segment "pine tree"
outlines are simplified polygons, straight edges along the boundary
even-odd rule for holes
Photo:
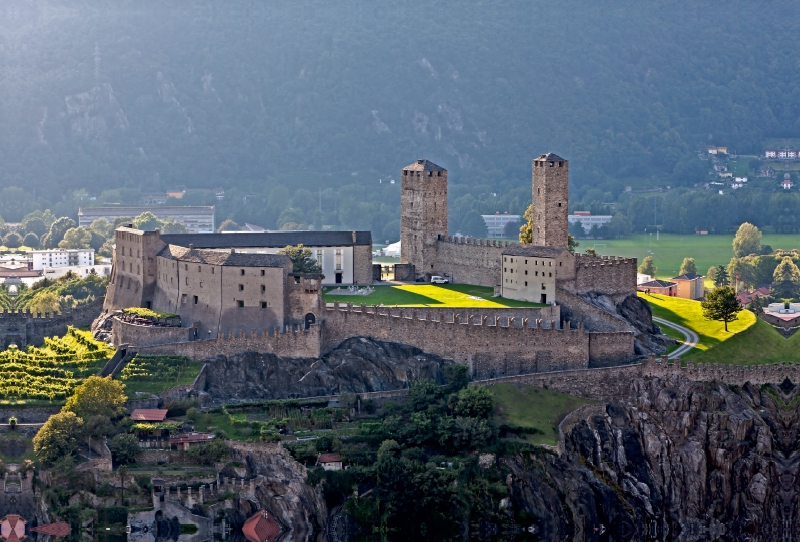
[[[730,281],[728,273],[724,265],[717,266],[717,271],[714,283],[717,288],[730,285]]]
[[[780,299],[792,298],[798,295],[798,291],[800,291],[800,271],[791,258],[792,257],[785,256],[775,269],[773,274],[772,291],[773,296]]]
[[[730,322],[738,320],[738,314],[743,308],[733,288],[729,286],[720,286],[706,293],[705,299],[701,302],[704,318],[711,320],[720,321],[724,322],[725,331],[728,332],[728,322]]]

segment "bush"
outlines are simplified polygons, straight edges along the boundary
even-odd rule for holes
[[[35,233],[31,232],[31,233],[26,234],[22,241],[23,245],[27,247],[31,247],[34,248],[39,246],[39,238]]]
[[[34,452],[39,460],[44,463],[51,463],[60,458],[72,456],[77,449],[77,438],[83,421],[72,412],[61,412],[50,417],[33,439]]]
[[[14,232],[7,234],[3,240],[4,245],[8,248],[19,248],[22,244],[22,239],[20,235]]]
[[[118,434],[109,441],[108,446],[112,454],[113,460],[118,464],[127,464],[133,462],[142,451],[139,445],[138,440],[134,434]]]
[[[201,464],[209,465],[218,462],[227,457],[230,451],[224,441],[217,439],[211,442],[197,445],[190,447],[186,454],[189,458]]]

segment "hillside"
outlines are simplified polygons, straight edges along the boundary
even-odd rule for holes
[[[150,0],[91,3],[49,0],[38,4],[6,3],[0,7],[0,155],[2,159],[0,215],[11,222],[38,205],[72,216],[90,198],[125,203],[133,190],[226,187],[219,215],[273,227],[292,199],[291,221],[309,223],[321,202],[323,224],[368,229],[390,238],[399,214],[399,187],[385,182],[420,154],[451,169],[451,222],[466,231],[476,212],[522,211],[529,200],[530,159],[541,151],[554,150],[571,159],[574,200],[614,201],[628,183],[640,188],[655,183],[692,184],[706,173],[693,151],[711,142],[745,152],[759,152],[765,137],[789,138],[798,134],[797,82],[792,79],[794,44],[800,22],[794,2],[779,0],[762,10],[740,0],[721,6],[693,2],[597,3],[586,0],[534,4],[495,0],[469,5],[448,0],[432,3],[387,2],[378,6],[358,0],[330,3],[320,1],[165,4]],[[83,190],[64,200],[63,193]]]

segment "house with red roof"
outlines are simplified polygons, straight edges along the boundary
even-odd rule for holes
[[[133,421],[150,422],[163,422],[166,418],[168,410],[164,409],[135,409],[131,414],[131,418]]]
[[[30,531],[39,533],[55,537],[67,537],[71,532],[71,528],[68,523],[63,521],[59,522],[46,524],[31,528]]]
[[[213,434],[193,432],[194,433],[187,433],[174,435],[170,436],[169,441],[171,449],[173,446],[178,450],[188,450],[191,446],[209,442],[215,438]]]
[[[0,538],[8,542],[18,542],[26,538],[25,527],[27,521],[18,515],[13,514],[9,514],[0,521]]]
[[[321,466],[325,470],[342,470],[343,466],[343,462],[341,456],[332,453],[330,454],[321,454],[318,456],[316,465]]]
[[[266,510],[262,510],[257,513],[246,520],[242,528],[242,532],[249,542],[274,542],[281,533],[281,528],[275,517]]]

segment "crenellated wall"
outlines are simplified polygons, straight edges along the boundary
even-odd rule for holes
[[[67,312],[58,314],[11,311],[7,309],[0,313],[0,347],[6,348],[12,343],[17,345],[20,349],[24,349],[29,345],[42,345],[45,337],[65,335],[69,326],[75,326],[88,327],[101,312],[105,298],[100,297],[88,304],[80,306]]]
[[[623,297],[636,294],[637,259],[633,258],[601,257],[575,254],[575,275],[573,279],[558,281],[558,286],[574,294],[582,294],[592,292],[596,292],[615,297]]]
[[[669,361],[663,358],[658,359],[652,356],[641,364],[641,376],[666,378],[678,373],[693,381],[718,381],[730,385],[742,385],[748,382],[755,385],[770,384],[779,384],[787,378],[793,382],[800,381],[800,363],[786,362],[771,364],[745,366],[687,362],[685,367],[681,367],[680,359]]]
[[[324,316],[322,352],[330,351],[349,337],[367,336],[377,340],[414,345],[426,352],[467,365],[473,378],[484,378],[547,371],[586,368],[589,362],[589,335],[582,329],[558,329],[558,321],[534,321],[524,318],[518,323],[514,317],[497,317],[491,323],[488,316],[462,318],[453,313],[448,320],[427,312],[408,309],[397,312],[375,307],[354,309],[336,304],[333,308],[326,307],[323,312]]]
[[[248,333],[242,332],[234,336],[232,333],[216,339],[191,341],[141,347],[131,344],[131,349],[142,355],[178,355],[185,356],[195,361],[200,361],[220,355],[229,356],[249,351],[263,353],[272,353],[280,357],[305,358],[317,358],[320,354],[321,331],[319,325],[313,325],[307,330],[287,330],[283,334],[279,328],[259,330],[253,330]]]
[[[494,287],[501,283],[501,274],[502,249],[512,243],[506,241],[466,238],[459,238],[448,236],[441,236],[436,244],[437,250],[437,258],[434,270],[435,274],[447,274],[451,276],[454,283],[471,284]]]
[[[116,317],[112,321],[112,326],[113,344],[117,347],[124,344],[140,347],[189,341],[195,329],[193,328],[148,326],[135,324],[126,322]]]

